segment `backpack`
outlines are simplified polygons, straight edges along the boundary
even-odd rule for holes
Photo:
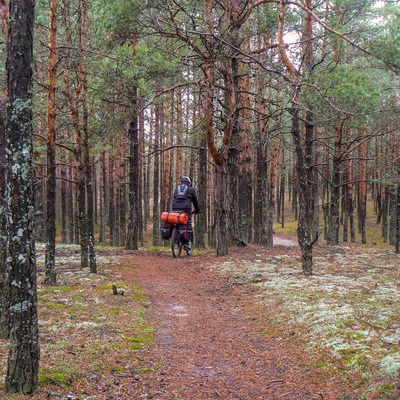
[[[177,187],[177,198],[180,199],[185,199],[188,190],[188,186],[184,184],[182,184]]]

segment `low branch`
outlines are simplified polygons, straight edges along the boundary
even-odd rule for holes
[[[59,143],[56,142],[56,146],[63,148],[73,153],[74,153],[74,149],[66,145]],[[39,138],[45,142],[47,142],[48,138],[40,134],[36,133],[34,133],[34,137],[35,137]]]

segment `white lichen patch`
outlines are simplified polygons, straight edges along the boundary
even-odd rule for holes
[[[395,379],[399,376],[400,366],[400,355],[396,354],[392,355],[389,355],[383,358],[380,363],[379,368],[380,366],[380,374],[384,376],[385,377],[387,377]]]
[[[285,254],[265,257],[260,263],[261,256],[257,255],[257,262],[248,261],[216,263],[209,266],[212,270],[224,275],[232,276],[257,287],[259,300],[266,305],[266,309],[280,308],[274,315],[274,319],[282,332],[298,328],[303,343],[312,353],[318,348],[330,352],[332,359],[343,361],[343,368],[359,372],[367,381],[378,373],[390,379],[398,376],[400,368],[399,346],[400,342],[400,281],[398,267],[398,256],[384,252],[369,254],[353,254],[334,247],[331,254],[314,258],[315,265],[313,277],[306,277],[302,274],[301,261]]]

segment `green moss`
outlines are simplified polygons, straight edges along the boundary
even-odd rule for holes
[[[109,291],[113,289],[113,283],[111,283],[101,287],[101,290]],[[120,284],[116,284],[117,289],[121,289],[119,288],[125,289],[125,285]]]
[[[42,385],[49,385],[56,384],[66,386],[64,385],[70,386],[74,383],[71,377],[67,375],[59,373],[48,373],[50,374],[39,375],[39,384]]]
[[[142,374],[147,373],[154,372],[154,369],[152,368],[143,368],[141,369],[135,369],[135,372],[138,374]]]
[[[111,372],[123,372],[124,370],[124,368],[120,366],[111,366],[110,369]]]
[[[139,343],[136,344],[128,346],[127,345],[127,349],[132,350],[141,350],[143,349],[143,345]]]
[[[58,310],[64,310],[68,307],[66,304],[56,303],[49,301],[42,301],[41,303],[41,307],[49,309]]]
[[[128,341],[129,342],[135,342],[139,343],[152,342],[154,339],[150,336],[137,336],[135,337],[129,337],[124,339]]]

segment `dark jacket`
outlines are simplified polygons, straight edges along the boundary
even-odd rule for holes
[[[196,192],[194,188],[185,184],[186,183],[182,183],[177,186],[174,192],[174,198],[172,204],[172,210],[177,211],[183,211],[191,215],[192,211],[192,205],[193,203],[195,213],[199,213],[200,211]],[[178,196],[178,187],[188,186],[185,197],[180,199]]]

